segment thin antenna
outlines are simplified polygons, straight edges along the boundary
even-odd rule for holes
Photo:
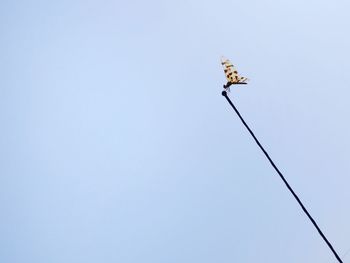
[[[243,124],[251,135],[270,163],[275,170],[278,174],[286,186],[298,203],[304,212],[317,230],[320,235],[333,253],[336,258],[337,258],[338,262],[343,263],[343,262],[331,244],[321,230],[317,224],[303,204],[297,195],[287,181],[283,175],[279,170],[275,164],[261,144],[256,137],[245,121],[241,115],[228,96],[226,91],[222,91],[222,96],[224,96],[236,113],[240,119]]]

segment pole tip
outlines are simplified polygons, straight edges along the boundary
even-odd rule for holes
[[[222,96],[226,97],[227,96],[227,92],[225,91],[226,90],[222,91]]]

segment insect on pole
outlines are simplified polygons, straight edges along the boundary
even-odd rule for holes
[[[240,76],[232,63],[226,58],[222,57],[221,59],[221,63],[224,69],[225,77],[226,75],[227,83],[223,86],[224,90],[221,95],[224,96],[234,110],[237,115],[250,134],[251,135],[270,163],[282,180],[286,186],[298,203],[311,222],[317,230],[319,234],[331,250],[338,261],[338,262],[343,263],[343,262],[331,244],[321,230],[314,219],[312,217],[299,198],[275,164],[254,134],[245,121],[241,115],[228,96],[227,92],[229,92],[231,85],[243,84],[247,84],[248,79]]]

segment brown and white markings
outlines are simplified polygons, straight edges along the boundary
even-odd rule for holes
[[[232,85],[239,84],[247,84],[248,78],[240,76],[232,63],[227,59],[223,57],[221,59],[221,64],[223,65],[224,71],[227,81],[227,83],[223,86],[225,90],[226,90],[230,91],[229,87]]]

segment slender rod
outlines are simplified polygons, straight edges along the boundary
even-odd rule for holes
[[[330,249],[333,253],[336,258],[337,258],[338,262],[343,263],[343,262],[331,244],[321,230],[314,219],[312,217],[299,198],[287,181],[268,154],[254,134],[245,121],[241,115],[228,96],[226,91],[222,91],[222,96],[224,96],[236,113],[240,119],[241,121],[249,132],[268,160],[280,177],[288,189],[292,194],[304,212],[310,220]]]

